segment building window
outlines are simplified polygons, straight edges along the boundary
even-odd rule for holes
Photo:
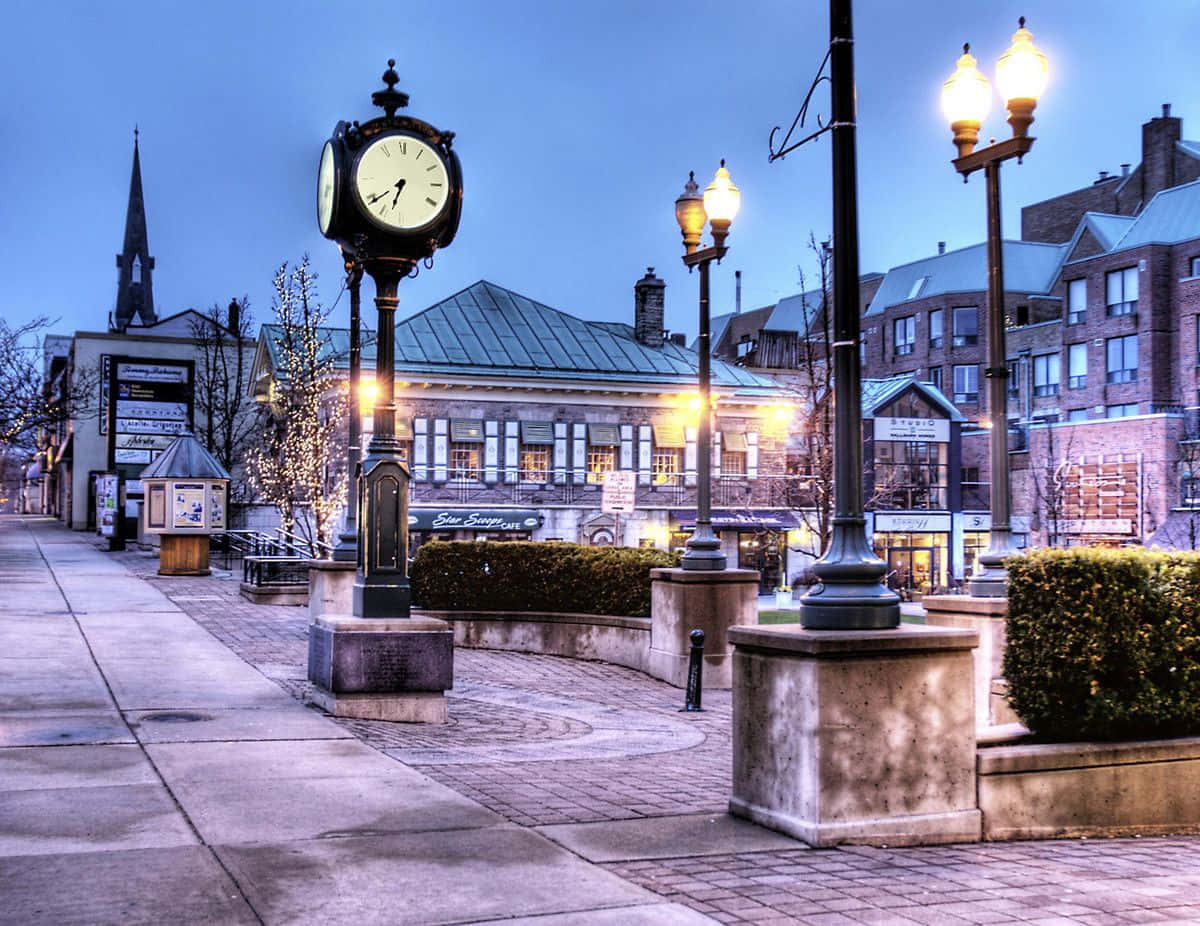
[[[914,282],[910,290],[908,297],[909,300],[914,299],[920,296],[929,280],[929,276],[925,275],[917,278]]]
[[[675,486],[681,484],[682,462],[682,450],[674,447],[657,447],[653,449],[652,460],[652,483],[656,486]]]
[[[939,366],[929,368],[929,373],[928,382],[941,392],[943,387],[943,368]]]
[[[1067,318],[1068,324],[1082,324],[1086,319],[1086,279],[1078,279],[1068,282],[1068,314]]]
[[[1086,408],[1078,408],[1068,410],[1067,419],[1068,422],[1075,422],[1086,421],[1088,418],[1088,412]]]
[[[1060,357],[1059,353],[1037,355],[1033,358],[1034,378],[1034,394],[1038,397],[1057,395],[1059,391],[1060,377]]]
[[[480,481],[481,477],[480,468],[480,445],[476,443],[452,443],[450,447],[449,464],[449,478],[453,481],[465,482],[470,481]]]
[[[948,508],[948,444],[944,442],[902,441],[876,441],[874,465],[875,505],[876,509],[923,510]]]
[[[602,485],[607,473],[615,471],[616,467],[616,446],[600,446],[592,445],[588,447],[586,480],[588,484]]]
[[[549,481],[551,450],[549,446],[537,444],[529,445],[523,444],[520,451],[520,477],[523,482],[545,483]]]
[[[1111,418],[1117,418],[1138,415],[1138,407],[1137,403],[1124,403],[1106,406],[1106,417]]]
[[[1019,360],[1009,360],[1006,365],[1008,373],[1007,382],[1007,394],[1010,399],[1015,398],[1019,398],[1021,381],[1020,370],[1021,365]]]
[[[957,347],[977,344],[977,307],[957,307],[953,310],[953,346]]]
[[[1030,322],[1029,305],[1017,305],[1015,308],[1015,321],[1009,327],[1020,327],[1027,326]]]
[[[912,354],[915,344],[915,316],[906,316],[906,317],[894,319],[893,323],[894,339],[894,356],[900,356]]]
[[[938,349],[943,347],[943,323],[944,314],[942,309],[935,309],[930,311],[929,318],[929,345],[931,349]]]
[[[1200,476],[1187,471],[1181,478],[1180,501],[1181,506],[1191,508],[1200,507]]]
[[[729,477],[744,477],[746,473],[746,456],[745,452],[722,450],[721,457],[721,472],[722,478]]]
[[[1106,342],[1107,354],[1107,380],[1108,384],[1130,383],[1137,380],[1138,349],[1138,337],[1136,334],[1122,337],[1109,338]]]
[[[954,403],[974,402],[978,401],[978,366],[974,364],[968,365],[955,365],[953,369]]]
[[[1073,389],[1084,388],[1087,384],[1087,343],[1076,343],[1068,346],[1069,388]]]
[[[1196,277],[1200,277],[1200,257],[1193,257],[1190,261],[1190,276],[1194,278]]]
[[[1136,266],[1106,273],[1106,310],[1109,317],[1133,314],[1137,312],[1138,298],[1138,272]]]
[[[520,426],[521,445],[519,453],[519,469],[521,482],[546,483],[550,481],[551,452],[554,442],[554,427],[552,422],[521,421]]]

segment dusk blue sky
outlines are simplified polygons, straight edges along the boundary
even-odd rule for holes
[[[464,217],[456,242],[400,291],[402,318],[484,278],[585,318],[632,321],[633,284],[651,264],[667,282],[667,324],[672,330],[696,332],[697,280],[685,270],[672,206],[691,168],[704,185],[723,156],[744,196],[727,257],[713,276],[713,314],[733,309],[733,270],[744,271],[743,308],[768,304],[798,289],[798,265],[815,272],[806,239],[831,233],[829,136],[774,164],[766,162],[769,130],[790,125],[827,47],[827,2],[449,2],[35,2],[6,3],[2,187],[4,314],[12,322],[43,314],[59,319],[54,331],[103,330],[115,299],[135,123],[138,127],[158,315],[248,295],[257,321],[270,320],[272,274],[281,261],[311,255],[326,303],[338,296],[342,273],[336,249],[315,228],[315,177],[321,146],[338,119],[371,119],[370,96],[392,56],[414,115],[454,132],[465,175]],[[1200,30],[1198,0],[1044,0],[1040,3],[859,0],[855,5],[861,270],[879,270],[980,241],[986,229],[982,178],[964,185],[949,163],[955,152],[939,104],[939,92],[966,40],[990,77],[1022,14],[1052,69],[1032,130],[1038,141],[1025,163],[1003,168],[1004,234],[1018,237],[1020,206],[1081,186],[1140,157],[1140,125],[1170,102],[1188,139],[1200,139],[1195,42]],[[982,134],[1008,137],[1002,103],[997,98]],[[820,89],[811,112],[828,114],[828,92]]]

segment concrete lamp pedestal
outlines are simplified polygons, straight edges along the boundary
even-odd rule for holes
[[[1009,706],[1004,691],[1002,662],[1006,645],[1007,598],[949,595],[925,596],[922,603],[926,611],[926,625],[932,626],[969,629],[978,633],[979,645],[973,652],[975,679],[975,703],[976,725],[979,729],[1018,722],[1018,718]]]
[[[699,629],[705,633],[705,651],[703,669],[703,685],[708,688],[730,688],[732,683],[732,648],[727,641],[728,628],[740,624],[757,624],[757,591],[760,575],[754,570],[731,569],[712,571],[687,570],[680,568],[651,569],[651,636],[647,672],[652,676],[680,688],[686,687],[692,630]]]
[[[909,625],[887,630],[811,631],[788,625],[732,628],[728,634],[734,646],[732,813],[820,847],[849,843],[895,846],[979,841],[982,819],[976,804],[976,755],[971,650],[978,642],[976,632]]]
[[[453,686],[453,630],[447,622],[431,618],[367,619],[344,615],[326,614],[316,619],[309,627],[308,679],[316,686],[310,696],[313,703],[335,716],[417,723],[445,723],[448,715],[444,692]]]
[[[325,614],[352,614],[353,591],[356,575],[356,565],[354,561],[315,560],[310,563],[308,571],[309,585],[308,607],[310,620],[314,621]]]

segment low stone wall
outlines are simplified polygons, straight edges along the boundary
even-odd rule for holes
[[[413,614],[445,620],[454,627],[455,645],[549,655],[607,662],[644,672],[648,671],[651,620],[647,618],[584,614],[530,612],[454,611],[414,610]]]
[[[987,840],[1001,840],[1200,832],[1200,736],[1176,739],[1134,742],[1010,745],[982,747],[977,752],[978,805],[983,815],[983,837]]]

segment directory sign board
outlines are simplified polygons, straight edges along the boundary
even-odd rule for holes
[[[189,360],[165,360],[116,356],[105,356],[104,361],[107,369],[105,413],[101,423],[102,432],[108,433],[109,463],[125,480],[135,480],[143,468],[180,433],[190,428],[192,420],[194,363]]]

